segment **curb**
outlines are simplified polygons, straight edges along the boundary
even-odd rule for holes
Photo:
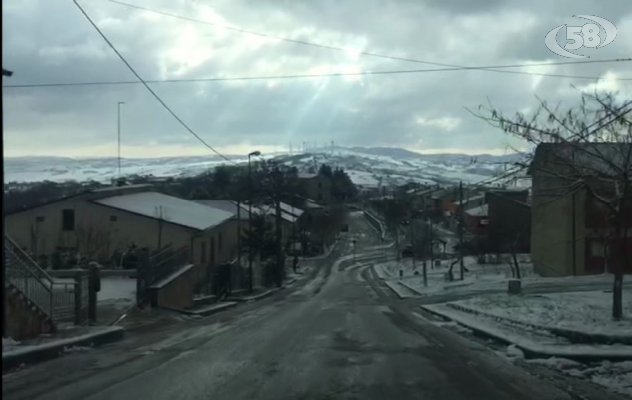
[[[444,314],[427,306],[422,306],[419,307],[425,311],[442,319],[452,321],[471,330],[477,336],[494,340],[509,345],[513,345],[518,348],[524,353],[525,359],[544,359],[552,357],[564,358],[583,363],[601,361],[609,361],[616,362],[632,360],[632,351],[626,354],[619,351],[613,352],[609,354],[604,353],[600,354],[596,353],[592,354],[573,352],[557,351],[553,348],[547,349],[528,345],[524,343],[519,343],[511,339],[507,336],[501,335],[480,327],[472,325]]]
[[[555,335],[568,339],[571,343],[584,344],[606,344],[604,345],[617,344],[632,345],[632,336],[624,336],[618,335],[614,336],[599,334],[588,333],[574,330],[562,328],[549,327],[525,322],[505,317],[500,317],[473,309],[456,304],[450,303],[446,303],[447,306],[456,310],[470,314],[483,316],[494,320],[544,331],[547,331]]]
[[[393,283],[389,281],[383,280],[386,286],[401,300],[407,299],[409,297],[404,297],[396,290],[390,285],[394,285]],[[399,282],[394,283],[397,284],[399,284]]]
[[[218,303],[218,305],[199,310],[188,310],[173,308],[166,307],[162,307],[162,308],[173,311],[183,314],[187,315],[194,316],[206,317],[226,310],[234,307],[239,303],[235,302],[225,302],[221,303]]]
[[[230,297],[226,300],[237,302],[245,302],[256,301],[267,297],[281,290],[286,289],[286,287],[296,282],[298,278],[293,278],[287,282],[281,287],[277,288],[270,289],[258,295],[240,298],[235,298]]]
[[[20,349],[8,352],[2,354],[2,366],[3,374],[14,368],[23,364],[34,363],[52,359],[61,355],[67,347],[74,346],[87,346],[94,347],[121,340],[124,337],[125,329],[121,327],[113,327],[103,332],[99,332],[88,334],[51,343],[34,346],[29,349]]]

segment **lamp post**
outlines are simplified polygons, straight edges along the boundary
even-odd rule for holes
[[[6,303],[6,296],[5,292],[6,284],[6,268],[5,251],[3,251],[2,277],[2,337],[7,338],[6,319],[7,310]],[[2,103],[2,131],[3,135],[2,140],[3,146],[3,153],[4,151],[4,100]],[[12,76],[13,72],[3,68],[2,73],[3,78]],[[4,153],[3,156],[3,168],[2,179],[3,197],[4,195],[4,182],[5,184],[4,175]],[[5,222],[3,217],[2,221],[3,241],[4,246],[4,239],[6,231],[5,228]]]
[[[253,199],[252,188],[252,178],[251,161],[251,157],[261,155],[260,151],[254,151],[248,154],[248,182],[249,200],[248,204],[249,208],[249,215],[248,219],[249,223],[249,236],[250,240],[249,247],[249,290],[251,294],[253,291],[253,273],[252,264],[253,260],[252,249],[252,203]]]
[[[124,102],[119,101],[117,104],[117,117],[118,125],[117,123],[118,143],[118,178],[120,181],[121,177],[121,105],[126,103]]]

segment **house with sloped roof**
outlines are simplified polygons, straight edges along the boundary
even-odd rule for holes
[[[116,186],[87,191],[5,215],[6,234],[24,250],[40,259],[49,259],[59,249],[72,252],[103,263],[107,262],[115,252],[124,252],[133,246],[154,252],[169,247],[187,252],[187,258],[194,267],[192,280],[196,282],[208,280],[211,268],[230,261],[237,256],[237,231],[233,213],[224,209],[207,206],[191,201],[154,191],[152,185]]]

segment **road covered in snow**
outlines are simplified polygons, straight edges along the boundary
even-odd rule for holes
[[[319,399],[530,400],[575,400],[567,392],[576,382],[562,380],[560,384],[538,378],[482,345],[420,317],[415,311],[416,305],[407,300],[399,300],[375,273],[373,264],[382,263],[387,252],[375,247],[381,244],[375,231],[360,214],[353,214],[349,234],[332,253],[331,258],[315,262],[311,276],[265,300],[254,302],[202,320],[187,321],[142,332],[131,332],[123,342],[91,351],[69,355],[3,377],[3,399],[121,400],[166,399],[257,399],[270,400],[293,399],[315,400]],[[585,400],[620,399],[595,386],[583,386],[573,391],[580,392]],[[358,240],[356,255],[352,254],[351,238]]]

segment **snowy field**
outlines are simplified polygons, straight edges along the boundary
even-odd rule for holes
[[[632,319],[628,318],[621,321],[613,321],[611,317],[612,293],[601,291],[588,291],[590,292],[566,293],[555,293],[539,295],[513,296],[505,294],[492,294],[454,302],[453,303],[485,314],[549,328],[560,328],[595,334],[611,334],[632,336]],[[632,318],[632,289],[624,290],[624,309]]]

